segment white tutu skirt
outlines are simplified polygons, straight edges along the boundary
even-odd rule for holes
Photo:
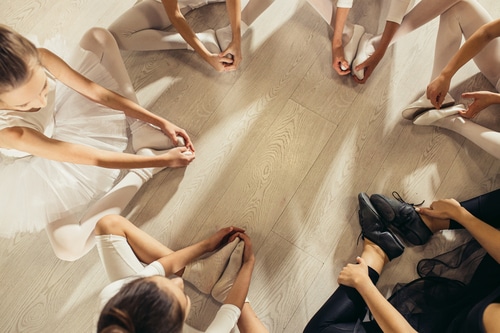
[[[122,175],[120,170],[53,161],[33,156],[18,158],[2,156],[0,163],[0,181],[2,188],[0,192],[0,237],[11,237],[20,232],[35,232],[45,228],[47,224],[60,219],[69,219],[78,221],[92,203],[96,201],[112,188]],[[126,150],[128,140],[127,135],[127,121],[123,113],[94,103],[58,82],[56,88],[55,128],[53,138],[60,140],[89,146],[108,151],[121,152]],[[117,84],[109,74],[100,64],[96,56],[80,49],[74,56],[81,63],[73,66],[78,72],[109,89],[117,91]]]

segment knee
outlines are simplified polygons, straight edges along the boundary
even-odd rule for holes
[[[109,30],[101,27],[94,27],[85,32],[80,42],[80,45],[83,49],[91,51],[95,53],[103,53],[104,49],[114,44],[116,45],[117,43],[114,37]]]
[[[124,218],[119,215],[106,215],[100,219],[97,223],[95,227],[94,233],[97,235],[107,235],[111,234],[118,235],[123,235],[123,222]]]

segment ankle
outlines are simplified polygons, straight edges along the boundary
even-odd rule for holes
[[[385,252],[377,245],[371,241],[365,238],[364,241],[364,247],[361,256],[365,261],[367,265],[373,269],[379,274],[380,274],[384,266],[389,262],[389,258]]]
[[[420,216],[425,225],[430,229],[433,234],[439,231],[444,230],[449,228],[450,221],[448,220],[439,219],[420,214]]]

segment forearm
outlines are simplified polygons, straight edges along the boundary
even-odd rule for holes
[[[94,92],[87,97],[95,102],[116,110],[123,111],[128,117],[141,120],[161,128],[163,123],[167,120],[149,111],[132,101],[93,82],[90,82],[91,87],[90,91]]]
[[[158,261],[164,268],[167,277],[179,271],[199,257],[209,251],[209,245],[206,239],[202,241],[182,249],[174,252],[162,258],[158,259]]]
[[[393,38],[400,26],[398,23],[390,21],[386,21],[385,27],[381,37],[380,43],[375,51],[384,54],[388,48]]]
[[[388,333],[392,332],[396,333],[411,332],[416,332],[406,320],[387,300],[370,280],[366,280],[366,282],[357,287],[357,291],[361,294],[377,323],[379,325],[383,332]]]
[[[500,35],[500,20],[496,20],[479,28],[462,46],[448,63],[440,74],[450,80],[454,76],[457,71],[476,55],[492,40]]]
[[[332,15],[332,19],[331,26],[333,27],[334,31],[333,30],[332,47],[333,49],[338,48],[343,46],[343,41],[342,39],[343,35],[343,31],[346,23],[350,8],[337,8],[334,18]]]
[[[233,42],[237,42],[240,43],[241,39],[241,0],[227,0],[226,3],[227,12],[228,14],[232,32],[232,38]]]
[[[254,259],[244,262],[225,301],[224,300],[224,304],[232,304],[242,309],[243,306],[248,293],[255,261]]]
[[[500,262],[500,230],[496,229],[488,224],[482,221],[474,216],[464,208],[460,207],[457,212],[452,218],[463,226],[481,245],[499,264]]]
[[[178,6],[177,1],[162,0],[165,9],[167,14],[172,24],[177,31],[190,46],[201,56],[206,60],[207,60],[210,53],[196,35],[187,22],[185,18],[182,14]]]

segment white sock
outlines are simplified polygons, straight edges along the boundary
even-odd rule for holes
[[[244,246],[244,242],[242,240],[236,247],[230,257],[229,262],[225,270],[220,278],[214,286],[211,293],[212,297],[219,302],[223,303],[232,287],[237,276],[241,268],[243,259]]]
[[[241,239],[237,238],[235,240],[208,257],[193,262],[186,266],[182,278],[184,279],[196,287],[201,293],[209,294],[215,284],[219,279],[225,270],[231,255]]]

